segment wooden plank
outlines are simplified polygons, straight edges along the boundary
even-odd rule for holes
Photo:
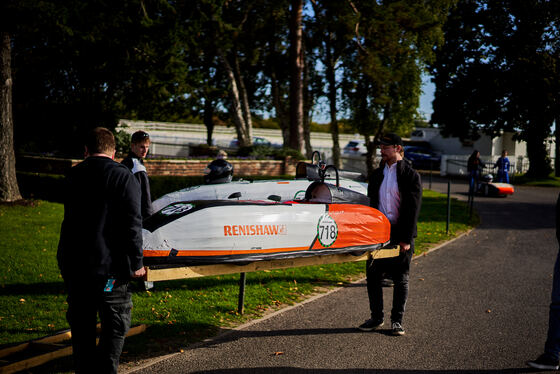
[[[386,248],[365,253],[358,256],[350,254],[339,254],[315,256],[276,260],[256,261],[245,265],[225,264],[180,267],[160,269],[147,268],[146,281],[157,281],[192,278],[217,275],[251,272],[266,270],[281,269],[307,266],[360,261],[368,259],[370,256],[377,259],[399,256],[399,246],[391,248]]]
[[[21,351],[27,349],[30,345],[29,341],[15,346],[13,346],[0,350],[0,358],[2,358]]]
[[[51,336],[17,346],[19,347],[26,345],[29,350],[38,350],[42,352],[49,349],[55,349],[51,352],[41,354],[19,361],[6,365],[0,367],[0,374],[9,374],[35,367],[43,364],[54,359],[70,355],[72,354],[72,345],[56,349],[56,345],[52,342],[59,342],[71,338],[71,333],[68,331],[60,334]],[[146,324],[141,325],[130,328],[126,336],[132,336],[144,332],[146,329]],[[14,352],[20,352],[21,350]]]
[[[62,341],[69,340],[71,337],[71,333],[70,329],[68,329],[58,334],[39,339],[34,341],[36,343],[57,343]]]
[[[31,344],[38,343],[56,343],[71,339],[71,335],[70,330],[66,330],[54,335],[42,338],[28,342],[6,348],[0,350],[0,358],[2,358],[29,348]]]
[[[72,349],[71,345],[66,347],[52,352],[31,357],[27,359],[20,361],[4,366],[0,367],[0,374],[10,374],[15,372],[29,369],[43,364],[54,359],[70,355],[72,353]]]

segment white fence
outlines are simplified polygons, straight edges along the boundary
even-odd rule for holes
[[[118,130],[131,134],[136,131],[141,130],[148,132],[151,140],[150,155],[173,157],[188,157],[190,146],[206,143],[207,135],[207,128],[201,124],[191,124],[160,122],[134,121],[122,119],[119,123]],[[328,163],[332,158],[332,137],[331,133],[311,132],[311,143],[313,150],[319,151]],[[220,148],[230,148],[231,141],[237,137],[235,127],[216,126],[213,131],[212,144]],[[264,137],[276,146],[281,146],[283,142],[281,131],[277,129],[271,129],[253,128],[253,136]],[[341,149],[351,140],[358,139],[360,135],[344,134],[339,134],[339,144]],[[359,162],[350,159],[349,163],[359,168]]]

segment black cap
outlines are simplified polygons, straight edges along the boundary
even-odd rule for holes
[[[131,141],[133,143],[137,143],[141,142],[145,140],[149,140],[149,134],[143,131],[139,130],[132,134]]]
[[[376,142],[376,145],[398,145],[402,146],[403,144],[401,137],[397,135],[394,133],[388,133],[384,135]]]

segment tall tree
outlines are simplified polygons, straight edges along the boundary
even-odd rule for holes
[[[17,201],[21,199],[16,177],[13,131],[12,102],[12,87],[11,64],[11,39],[7,30],[0,32],[0,67],[1,71],[0,76],[0,176],[0,201],[5,202]]]
[[[559,37],[560,3],[549,0],[529,0],[521,2],[512,0],[491,1],[487,0],[460,1],[451,13],[445,29],[446,41],[438,53],[438,58],[432,68],[436,89],[432,122],[442,126],[445,134],[458,136],[462,139],[477,139],[481,132],[494,136],[503,131],[516,131],[518,139],[525,140],[530,163],[528,174],[537,177],[547,176],[551,171],[546,142],[553,123],[559,116],[560,107],[558,102],[559,82]]]
[[[291,6],[290,29],[290,126],[290,141],[289,146],[301,152],[305,152],[304,144],[303,119],[304,121],[303,108],[303,74],[304,70],[303,39],[302,21],[303,17],[303,0],[291,0]]]
[[[434,57],[433,47],[442,42],[442,27],[453,0],[442,0],[427,2],[419,0],[375,2],[365,1],[349,2],[355,11],[355,53],[345,55],[346,65],[351,73],[345,76],[345,92],[348,109],[351,113],[354,127],[366,137],[366,144],[371,144],[370,136],[378,137],[381,132],[390,130],[405,134],[412,129],[418,108],[421,81],[420,76],[427,63],[431,62]],[[367,164],[368,170],[372,170],[373,148],[368,145]]]
[[[342,63],[342,56],[349,51],[353,34],[352,26],[353,16],[352,9],[346,1],[338,1],[329,1],[313,2],[314,17],[312,26],[315,39],[320,41],[316,49],[318,57],[324,67],[324,79],[326,95],[328,99],[330,122],[330,128],[333,144],[333,164],[338,167],[341,167],[338,117],[339,96],[338,92],[339,88],[337,73],[341,71],[343,67]]]
[[[266,43],[264,64],[263,68],[264,76],[269,80],[264,84],[270,87],[270,95],[265,95],[265,97],[270,97],[269,109],[273,109],[282,133],[283,143],[287,147],[290,143],[290,111],[289,94],[290,90],[289,83],[289,62],[288,51],[289,41],[287,37],[289,34],[289,2],[285,1],[275,1],[272,2],[265,34],[267,39]]]
[[[202,25],[201,34],[205,39],[202,44],[212,44],[212,48],[204,48],[206,54],[212,49],[216,56],[221,75],[225,77],[229,100],[223,102],[224,106],[229,109],[229,114],[236,128],[240,146],[249,146],[252,142],[252,109],[258,99],[257,94],[259,90],[258,83],[263,69],[262,63],[267,33],[262,31],[266,28],[267,0],[248,2],[239,1],[235,2],[222,0],[204,0],[197,3],[201,9],[201,16],[207,21]],[[197,45],[190,53],[196,53]]]

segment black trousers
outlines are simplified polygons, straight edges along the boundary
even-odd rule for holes
[[[72,337],[73,356],[76,373],[116,373],[126,334],[130,328],[132,303],[131,294],[128,288],[128,281],[116,281],[111,292],[104,292],[106,281],[88,283],[78,279],[64,279],[68,294],[68,306],[67,319],[71,327]],[[99,343],[96,347],[97,332],[96,327],[98,314],[101,322],[101,332],[99,338]]]
[[[411,260],[414,250],[414,239],[408,252],[401,252],[398,257],[373,260],[367,260],[366,265],[367,287],[371,316],[374,321],[382,321],[384,317],[383,291],[382,282],[385,275],[392,279],[394,284],[393,291],[393,302],[391,312],[391,322],[398,322],[402,324],[409,288],[409,273]]]

